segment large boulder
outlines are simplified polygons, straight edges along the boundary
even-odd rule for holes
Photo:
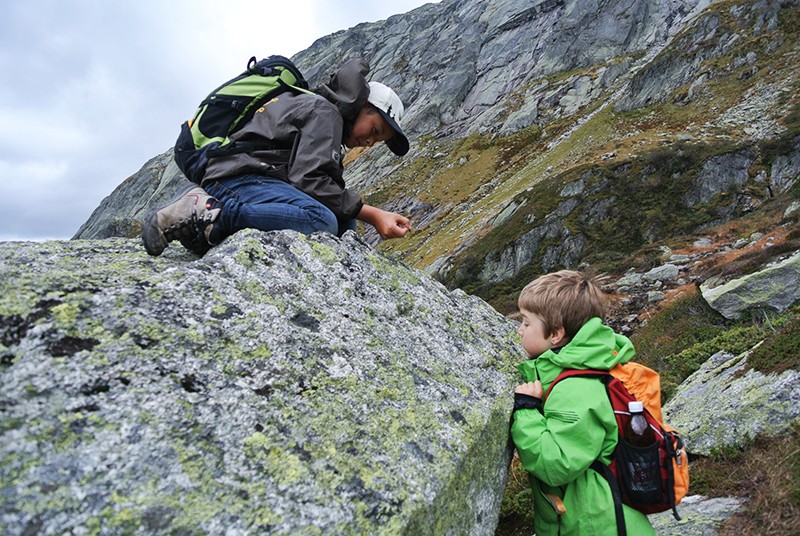
[[[244,230],[199,259],[173,245],[159,258],[148,257],[136,240],[120,239],[0,244],[0,483],[0,531],[6,534],[121,533],[295,534],[494,534],[510,456],[507,434],[516,374],[512,366],[522,358],[512,323],[478,299],[452,290],[372,249],[351,232],[341,239],[326,235],[308,237],[289,231],[270,233]]]
[[[800,300],[800,252],[774,263],[757,272],[717,285],[710,281],[701,285],[702,296],[710,306],[728,319],[739,319],[745,312],[760,309],[775,310],[782,312]]]
[[[790,370],[780,373],[763,373],[748,366],[747,361],[748,352],[737,356],[723,350],[710,358],[696,372],[684,381],[663,409],[667,421],[682,433],[689,451],[694,454],[709,455],[715,450],[730,447],[745,447],[758,436],[782,436],[800,421],[800,371]]]

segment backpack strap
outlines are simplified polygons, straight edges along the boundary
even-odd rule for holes
[[[666,432],[667,437],[665,442],[667,457],[666,462],[666,466],[668,477],[668,489],[669,499],[672,506],[672,512],[675,519],[679,521],[682,520],[677,511],[675,494],[674,489],[675,482],[674,469],[672,461],[677,455],[676,449],[673,443],[677,438],[679,450],[682,446],[682,440],[671,432]]]
[[[613,498],[615,515],[618,536],[627,536],[627,531],[622,504],[621,495],[616,479],[608,466],[598,460],[593,461],[590,467],[604,477],[608,484]],[[572,377],[595,377],[601,380],[608,390],[608,383],[614,378],[608,371],[589,369],[582,370],[578,369],[566,369],[553,380],[543,398],[545,401],[555,385],[561,380]]]
[[[548,388],[542,400],[545,401],[556,384],[562,380],[571,377],[605,377],[610,376],[610,372],[594,369],[565,369],[555,378]]]
[[[602,463],[597,459],[591,464],[590,468],[602,475],[608,483],[613,499],[618,536],[627,536],[627,531],[621,497],[620,491],[615,477],[608,466]]]

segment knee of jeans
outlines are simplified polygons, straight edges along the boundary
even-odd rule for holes
[[[315,210],[313,210],[311,214],[315,221],[315,227],[317,231],[328,232],[326,233],[337,235],[339,227],[337,218],[332,211],[321,205]]]
[[[357,221],[354,219],[342,219],[338,221],[338,236],[342,236],[347,230],[357,231]]]

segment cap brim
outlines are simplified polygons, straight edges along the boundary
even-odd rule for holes
[[[392,152],[398,156],[403,156],[409,152],[409,143],[407,138],[398,124],[395,120],[382,110],[380,108],[376,108],[381,114],[384,119],[394,131],[395,133],[393,137],[385,142]]]

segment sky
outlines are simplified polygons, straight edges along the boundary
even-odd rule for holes
[[[105,197],[149,160],[172,147],[182,122],[190,117],[202,99],[223,82],[241,73],[252,55],[261,58],[277,53],[289,57],[309,47],[316,39],[361,23],[383,20],[394,14],[404,13],[431,1],[419,0],[291,0],[287,2],[267,0],[4,0],[0,23],[0,241],[70,239]]]

